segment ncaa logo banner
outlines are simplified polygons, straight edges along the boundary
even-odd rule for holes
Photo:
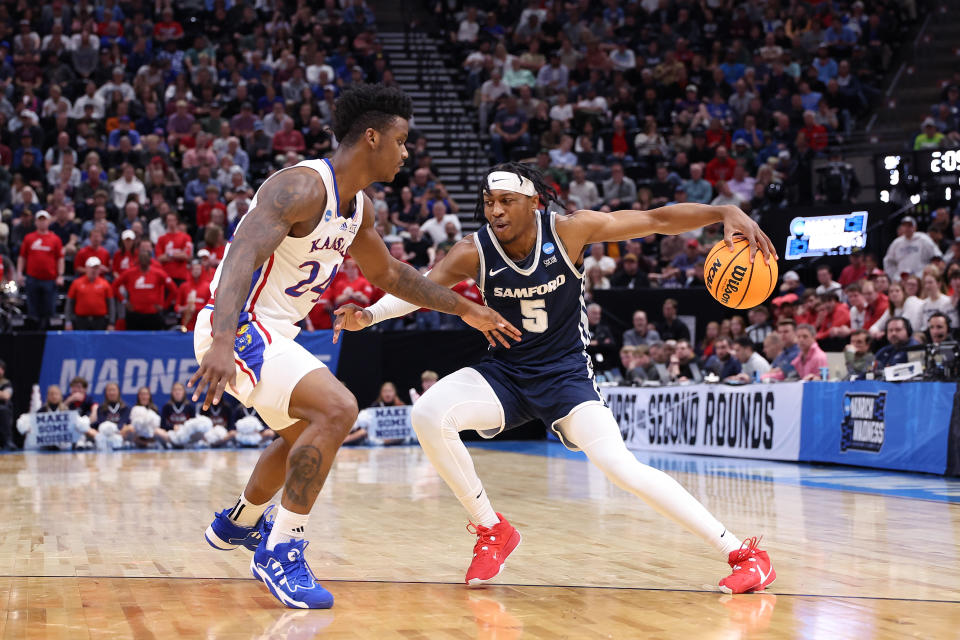
[[[877,381],[827,383],[814,382],[805,384],[803,402],[803,433],[800,459],[888,469],[943,474],[946,468],[950,423],[956,384],[939,382],[890,383]]]
[[[883,445],[886,427],[885,416],[886,392],[882,391],[877,393],[845,393],[843,399],[843,420],[841,424],[841,439],[840,448],[842,452],[851,449],[857,449],[866,451],[879,452]]]
[[[186,383],[198,367],[194,354],[192,333],[158,332],[59,332],[47,334],[38,384],[43,395],[47,386],[57,384],[67,396],[70,380],[78,375],[84,377],[90,384],[88,391],[97,401],[102,399],[105,385],[110,382],[118,383],[122,397],[129,406],[135,403],[137,390],[144,385],[154,394],[154,402],[159,405],[165,403],[175,382]],[[325,364],[335,375],[341,344],[332,344],[332,331],[319,331],[308,334],[302,333],[295,339]]]
[[[720,385],[695,385],[657,388],[609,387],[601,389],[618,423],[627,446],[631,449],[795,461],[799,459],[803,383],[784,383],[775,385],[755,385],[744,387],[731,387]]]

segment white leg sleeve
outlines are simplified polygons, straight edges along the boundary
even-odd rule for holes
[[[739,549],[741,542],[730,532],[700,503],[674,479],[666,473],[641,463],[627,448],[622,438],[619,427],[609,408],[601,405],[585,405],[557,423],[556,428],[563,432],[564,438],[584,451],[591,462],[601,469],[615,485],[640,497],[661,514],[677,522],[715,548],[726,556],[732,550]]]
[[[459,437],[459,431],[473,429],[488,437],[504,429],[504,419],[502,406],[492,388],[476,370],[464,368],[438,381],[415,403],[410,417],[422,448],[440,475],[470,514],[471,522],[490,527],[499,521],[488,500],[469,454]]]

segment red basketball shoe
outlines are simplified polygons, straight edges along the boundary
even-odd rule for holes
[[[466,527],[469,532],[477,536],[472,562],[466,574],[465,582],[470,586],[479,586],[488,582],[500,574],[503,569],[505,561],[510,554],[521,543],[521,535],[501,514],[496,513],[501,522],[488,528],[483,526],[470,523]]]
[[[755,537],[744,540],[740,549],[730,552],[728,561],[733,570],[731,574],[720,581],[719,585],[722,592],[735,594],[762,591],[775,580],[776,575],[767,553],[758,547],[760,538]]]

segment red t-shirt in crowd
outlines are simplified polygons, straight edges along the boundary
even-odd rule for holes
[[[451,289],[460,295],[477,304],[482,305],[484,304],[481,293],[474,280],[471,279],[460,282]]]
[[[705,136],[709,147],[724,146],[729,148],[731,143],[731,136],[727,131],[722,129],[718,130],[711,129],[707,129]]]
[[[87,246],[79,249],[75,255],[74,261],[75,271],[85,269],[85,265],[88,258],[92,257],[96,257],[100,260],[101,264],[106,266],[110,264],[110,253],[102,246],[95,248],[91,246]]]
[[[362,275],[358,275],[357,278],[351,281],[345,272],[341,271],[335,278],[330,288],[333,290],[333,299],[336,300],[344,293],[346,289],[350,289],[354,292],[361,293],[368,299],[366,301],[362,301],[358,298],[351,295],[348,299],[341,301],[338,306],[348,303],[353,303],[362,307],[367,307],[375,301],[375,289]]]
[[[794,315],[794,320],[797,325],[804,324],[815,325],[817,320],[817,316],[815,312],[810,313],[806,313],[800,310],[797,310]]]
[[[725,160],[715,157],[707,163],[705,171],[705,178],[714,186],[720,180],[726,181],[732,178],[736,165],[736,161],[732,158],[728,156]]]
[[[130,252],[125,252],[119,248],[114,254],[112,260],[112,269],[115,277],[117,277],[125,271],[138,265],[138,255],[136,251]],[[163,270],[162,264],[154,258],[151,261],[151,267],[161,270]]]
[[[273,149],[276,151],[303,151],[305,148],[305,142],[302,134],[294,128],[291,132],[278,131],[273,138]]]
[[[214,247],[206,247],[212,256],[216,257],[218,263],[222,262],[226,247],[226,244],[225,244]]]
[[[334,300],[333,287],[328,287],[321,296],[320,299],[309,313],[310,322],[316,330],[328,329],[332,329],[333,325],[332,320],[332,313],[334,306]]]
[[[614,132],[611,137],[611,149],[614,154],[627,154],[629,151],[629,146],[624,133],[618,133]]]
[[[873,305],[868,305],[864,316],[863,329],[870,329],[888,309],[889,305],[888,295],[877,292],[877,298]]]
[[[55,234],[49,231],[42,233],[35,231],[28,234],[21,245],[20,254],[25,260],[25,275],[41,280],[56,280],[59,274],[57,264],[59,259],[63,257],[63,247],[60,238]]]
[[[850,284],[859,280],[866,275],[866,267],[862,264],[858,267],[852,264],[848,264],[841,272],[838,282],[841,286],[845,287]]]
[[[100,276],[91,281],[87,276],[75,278],[68,291],[68,298],[74,301],[74,313],[78,316],[89,317],[101,317],[107,315],[109,310],[108,300],[113,294],[110,283]]]
[[[821,151],[827,147],[828,143],[828,133],[826,129],[823,125],[816,124],[812,127],[805,127],[801,129],[804,134],[811,149],[816,152]]]
[[[112,259],[112,270],[115,278],[128,269],[137,265],[137,252],[135,251],[127,252],[122,249],[119,249],[114,252]]]
[[[850,316],[849,307],[843,303],[836,303],[832,313],[823,317],[822,321],[816,324],[817,333],[816,337],[818,340],[830,337],[829,332],[832,327],[850,326]]]
[[[226,206],[220,202],[211,203],[204,201],[197,205],[196,216],[196,225],[199,227],[204,227],[210,222],[212,212],[215,208],[223,211],[226,220]]]
[[[162,21],[155,24],[154,29],[154,34],[157,38],[162,40],[173,39],[178,39],[184,36],[184,32],[180,23],[175,20],[168,22],[164,22]]]
[[[166,307],[167,296],[174,297],[177,292],[175,284],[165,271],[151,267],[144,273],[138,266],[127,270],[113,283],[113,289],[118,298],[121,287],[127,291],[127,298],[132,312],[144,314],[150,314],[157,313]]]
[[[156,248],[156,254],[158,257],[166,255],[177,249],[185,251],[187,255],[192,257],[193,251],[193,245],[189,235],[183,232],[175,232],[162,235],[158,240]],[[167,274],[172,278],[179,280],[186,280],[189,275],[189,271],[188,266],[189,258],[186,260],[175,260],[171,259],[162,263]]]
[[[186,304],[192,291],[195,295],[193,314],[185,327],[189,330],[193,330],[195,326],[196,318],[197,313],[207,304],[211,296],[209,286],[210,282],[202,274],[199,280],[194,280],[190,278],[180,285],[178,292],[177,305],[183,308]]]

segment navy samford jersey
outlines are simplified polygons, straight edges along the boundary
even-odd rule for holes
[[[508,350],[498,345],[491,354],[494,358],[515,365],[541,368],[544,364],[573,358],[590,364],[585,349],[588,344],[586,310],[584,301],[582,271],[566,253],[555,230],[555,214],[537,211],[537,242],[530,256],[516,264],[506,255],[489,226],[485,225],[474,234],[480,257],[480,272],[477,281],[486,304],[523,332],[522,339]]]

